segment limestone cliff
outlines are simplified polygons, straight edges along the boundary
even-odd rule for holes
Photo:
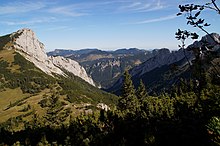
[[[5,49],[17,49],[15,50],[26,58],[26,59],[35,64],[35,66],[42,70],[44,72],[52,76],[55,76],[52,74],[59,74],[57,75],[68,76],[64,73],[64,69],[65,70],[81,78],[90,84],[94,86],[95,86],[94,82],[93,81],[87,74],[84,68],[77,63],[76,61],[62,57],[48,57],[45,51],[44,45],[37,38],[34,32],[30,29],[25,28],[15,32],[10,35],[12,45]]]

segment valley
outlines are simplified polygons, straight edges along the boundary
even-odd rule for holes
[[[217,73],[220,69],[219,62],[219,44],[212,41],[208,36],[204,36],[200,41],[189,46],[188,50],[181,49],[174,51],[165,48],[148,51],[134,48],[128,49],[121,49],[114,51],[102,51],[97,49],[73,50],[56,50],[46,54],[42,43],[38,41],[33,31],[29,29],[23,29],[8,35],[0,37],[1,44],[5,43],[0,50],[0,120],[1,130],[6,132],[0,134],[4,137],[20,134],[31,140],[31,144],[47,143],[46,137],[41,142],[33,140],[33,137],[42,137],[36,134],[36,130],[43,132],[48,139],[60,143],[66,138],[71,137],[77,138],[77,141],[68,140],[67,143],[76,143],[81,144],[87,137],[77,137],[83,133],[79,130],[88,126],[92,129],[83,132],[87,135],[92,133],[94,127],[97,134],[101,134],[102,139],[100,143],[91,137],[89,139],[101,146],[104,141],[112,144],[119,143],[121,141],[110,142],[103,132],[115,132],[114,135],[121,135],[120,131],[124,131],[126,126],[130,127],[129,121],[136,123],[138,119],[143,127],[146,119],[158,119],[158,124],[163,123],[165,127],[157,126],[159,128],[167,128],[170,124],[166,124],[168,121],[174,124],[178,115],[181,110],[187,110],[198,104],[208,103],[211,107],[212,114],[208,116],[216,115],[219,110],[216,104],[213,104],[212,98],[219,102],[219,90],[218,81],[214,80],[217,76],[213,73]],[[208,85],[201,91],[202,95],[197,96],[197,88],[194,84],[192,78],[194,75],[191,69],[197,66],[191,66],[197,57],[189,49],[196,48],[204,42],[204,40],[209,41],[212,48],[214,48],[217,56],[213,56],[213,66],[205,66],[208,72],[206,73]],[[56,129],[60,131],[61,137],[48,137],[48,132],[45,133],[45,128],[50,131]],[[220,42],[219,34],[210,34],[215,39]],[[146,128],[153,125],[153,121],[149,120]],[[183,105],[184,102],[188,107],[182,107],[180,110],[177,105]],[[137,143],[138,137],[128,141]],[[128,130],[127,137],[132,133],[137,131]],[[109,126],[112,126],[118,129],[104,129]],[[158,136],[160,142],[164,142],[163,137]],[[74,136],[71,131],[72,128],[76,129]],[[30,132],[34,132],[30,137],[26,134]],[[130,119],[130,116],[137,116],[136,119]],[[153,143],[149,136],[148,142]],[[27,46],[25,44],[36,44]],[[16,143],[13,140],[11,144]],[[140,141],[141,146],[144,143]],[[99,89],[101,86],[103,90]]]
[[[71,50],[67,50],[57,49],[54,51],[46,53],[51,56],[61,56],[69,58],[77,61],[84,67],[87,72],[89,76],[91,76],[98,86],[105,89],[110,87],[111,86],[116,82],[126,69],[129,69],[142,63],[149,59],[157,54],[157,50],[149,51],[141,49],[133,48],[129,48],[131,49],[120,49],[113,51],[104,51],[96,49],[86,49],[75,51]]]
[[[171,51],[165,48],[148,51],[134,48],[128,49],[121,49],[114,51],[103,51],[96,49],[74,50],[56,50],[46,54],[44,50],[43,44],[39,42],[32,30],[28,29],[23,29],[11,34],[0,38],[0,42],[5,44],[0,50],[0,120],[2,129],[14,133],[19,133],[28,127],[44,131],[45,126],[53,129],[63,130],[68,131],[75,126],[78,126],[77,120],[85,126],[91,126],[90,122],[96,125],[101,131],[95,131],[99,133],[115,120],[120,118],[122,121],[117,124],[125,122],[128,127],[129,122],[137,122],[136,119],[129,119],[128,115],[142,114],[139,118],[158,118],[162,123],[167,121],[160,118],[165,116],[168,121],[170,120],[175,123],[178,109],[174,106],[183,102],[191,107],[199,101],[195,98],[199,95],[194,91],[195,86],[192,82],[191,76],[193,76],[190,64],[196,59],[192,52],[180,49],[181,50]],[[219,66],[209,66],[206,75],[209,76],[208,82],[210,82],[203,91],[204,97],[199,97],[202,102],[210,102],[214,109],[211,109],[214,115],[218,110],[217,105],[213,105],[209,96],[219,99],[219,88],[217,81],[211,81],[215,71],[219,70]],[[194,43],[188,47],[193,48],[200,44],[205,40],[209,40],[208,36],[204,36],[199,43]],[[211,34],[213,38],[220,42],[219,34]],[[212,46],[218,52],[219,48],[219,44],[213,43]],[[219,58],[214,56],[213,63],[219,64]],[[102,117],[108,119],[110,123],[102,121]],[[119,127],[120,131],[125,131],[124,127]],[[62,129],[62,125],[70,126]],[[72,136],[81,141],[79,137]],[[28,46],[25,44],[36,44]],[[29,37],[31,39],[21,39]],[[36,134],[35,130],[30,130],[33,132]],[[56,136],[56,140],[61,139]],[[98,88],[102,87],[105,91]],[[68,136],[64,133],[62,136]],[[30,49],[34,46],[34,50]]]
[[[0,32],[0,146],[113,146],[220,146],[220,44],[219,25],[220,3],[216,0],[208,0],[196,2],[159,0],[138,1],[116,1],[112,0],[80,1],[59,1],[41,0],[37,1],[18,0],[14,1],[1,1],[0,8],[1,27]]]

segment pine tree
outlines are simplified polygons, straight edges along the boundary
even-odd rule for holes
[[[140,80],[140,83],[136,93],[136,95],[139,101],[142,102],[144,99],[145,98],[147,97],[147,92],[144,84],[142,80]]]
[[[135,95],[135,91],[133,83],[131,79],[131,75],[129,73],[127,69],[124,73],[124,81],[122,89],[122,97],[126,97],[130,95]]]
[[[131,79],[131,76],[127,70],[126,70],[124,74],[124,82],[122,88],[122,94],[120,99],[119,100],[118,106],[119,110],[124,111],[126,111],[133,112],[137,110],[138,107],[139,109],[139,103],[137,98],[135,94],[135,91],[133,83]]]

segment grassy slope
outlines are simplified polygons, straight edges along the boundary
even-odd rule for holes
[[[105,103],[109,105],[114,105],[117,100],[117,97],[102,91],[90,85],[81,79],[72,75],[72,77],[70,78],[59,77],[53,78],[47,75],[34,66],[33,64],[24,59],[21,55],[17,53],[13,50],[6,50],[0,49],[0,118],[0,123],[1,123],[13,117],[22,117],[23,120],[27,121],[32,118],[33,114],[36,114],[40,116],[44,116],[48,109],[48,107],[41,107],[38,103],[45,98],[49,98],[54,95],[59,96],[59,101],[63,103],[62,108],[63,112],[66,108],[71,109],[71,115],[77,115],[81,112],[83,112],[87,109],[87,105],[91,104],[94,108],[97,103],[101,102]],[[29,106],[31,107],[25,110]]]
[[[0,92],[0,115],[1,119],[0,117],[0,122],[2,122],[10,118],[11,117],[17,116],[20,115],[16,112],[18,109],[19,108],[15,108],[8,110],[6,110],[8,106],[16,101],[20,100],[28,96],[27,94],[23,94],[21,90],[18,88],[16,89],[5,89],[4,91]]]

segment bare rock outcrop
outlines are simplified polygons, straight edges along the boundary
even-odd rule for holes
[[[59,74],[57,75],[68,76],[64,73],[64,69],[65,70],[81,78],[90,84],[94,86],[96,86],[95,85],[92,79],[87,74],[85,70],[82,66],[79,65],[79,63],[73,60],[58,56],[59,57],[48,57],[45,51],[44,44],[39,41],[36,36],[34,32],[30,29],[25,28],[15,32],[10,35],[12,41],[13,47],[8,48],[10,49],[15,47],[16,51],[26,58],[29,61],[33,63],[37,67],[49,75],[53,76],[53,74]]]

